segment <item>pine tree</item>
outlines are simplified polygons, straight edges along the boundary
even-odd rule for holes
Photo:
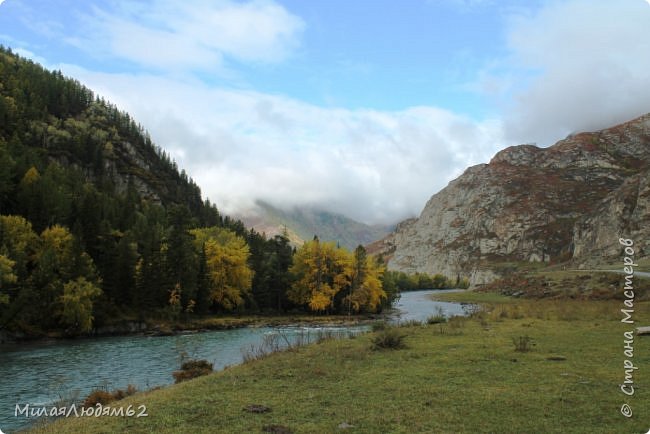
[[[189,231],[191,223],[191,216],[189,211],[185,205],[175,205],[169,208],[168,218],[171,225],[167,244],[166,261],[169,267],[167,274],[174,287],[178,286],[178,289],[181,295],[181,306],[186,307],[191,299],[196,303],[197,289],[197,260],[193,244],[193,238]]]

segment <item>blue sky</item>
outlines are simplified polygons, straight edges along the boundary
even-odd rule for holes
[[[390,222],[419,213],[428,198],[468,166],[487,162],[500,148],[530,141],[545,147],[572,132],[603,128],[650,111],[650,5],[642,0],[611,1],[597,0],[536,1],[497,0],[261,0],[245,1],[227,0],[63,1],[7,0],[0,3],[0,43],[51,68],[61,69],[131,113],[201,186],[203,192],[228,212],[246,211],[259,198],[283,207],[312,205],[344,213],[366,222]]]
[[[208,66],[193,68],[193,72],[207,83],[286,95],[314,104],[359,109],[398,110],[420,105],[444,107],[476,116],[484,116],[491,110],[479,96],[462,88],[466,83],[475,79],[473,74],[495,57],[504,55],[505,35],[503,29],[510,13],[518,10],[516,2],[500,2],[497,8],[489,1],[468,2],[445,0],[378,1],[374,0],[329,0],[325,1],[289,1],[278,3],[297,19],[296,36],[291,53],[281,62],[250,61],[227,55],[221,66],[227,69],[220,74]],[[162,68],[102,53],[92,54],[79,49],[75,40],[82,44],[91,32],[88,17],[102,16],[99,12],[118,15],[123,8],[123,2],[34,1],[8,0],[3,7],[0,22],[4,44],[25,49],[41,57],[49,63],[68,63],[99,71],[136,73],[142,71],[163,72]],[[165,28],[164,20],[149,21],[157,28]],[[535,1],[521,2],[533,6]]]

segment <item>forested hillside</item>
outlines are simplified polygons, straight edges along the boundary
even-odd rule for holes
[[[153,316],[184,317],[212,312],[302,309],[321,312],[376,311],[391,301],[393,290],[383,291],[381,281],[383,269],[374,259],[314,240],[301,248],[294,265],[294,251],[283,234],[268,239],[252,230],[247,232],[242,223],[221,215],[214,204],[202,199],[199,187],[150,138],[142,126],[83,85],[0,48],[0,329],[21,330],[36,335],[52,330],[62,330],[69,334],[84,333],[117,317],[143,318]]]

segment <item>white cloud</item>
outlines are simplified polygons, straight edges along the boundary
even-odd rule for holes
[[[650,110],[650,24],[650,8],[640,0],[613,1],[603,0],[575,0],[560,2],[554,1],[533,15],[512,17],[509,40],[512,56],[508,61],[510,67],[519,72],[510,83],[515,99],[514,104],[505,112],[505,127],[509,138],[519,141],[536,141],[542,144],[549,144],[569,133],[604,128],[633,118]],[[527,84],[523,89],[517,82],[517,78]]]
[[[280,206],[317,205],[368,222],[388,222],[419,213],[428,198],[469,165],[488,161],[499,149],[517,142],[548,144],[572,131],[603,128],[650,110],[645,103],[650,100],[649,18],[650,11],[644,3],[577,0],[551,3],[534,14],[513,16],[508,33],[510,55],[489,64],[473,87],[504,104],[503,116],[479,122],[436,107],[412,107],[401,111],[355,110],[321,107],[283,96],[214,87],[184,74],[182,81],[173,72],[193,70],[214,70],[227,59],[257,62],[281,61],[295,48],[305,23],[273,2],[236,3],[231,1],[178,3],[155,0],[155,7],[136,4],[111,12],[97,11],[94,41],[105,40],[104,48],[115,55],[158,69],[147,75],[96,73],[66,65],[61,68],[130,112],[200,185],[204,193],[229,214],[250,206],[259,198]],[[240,29],[259,28],[258,36]]]
[[[218,89],[199,83],[192,83],[150,75],[122,75],[94,73],[62,64],[63,71],[78,78],[129,112],[150,131],[154,140],[170,152],[197,182],[207,196],[227,212],[232,213],[250,207],[256,199],[263,199],[278,206],[317,205],[368,222],[390,222],[419,213],[428,198],[471,163],[485,162],[499,149],[500,126],[498,122],[477,123],[445,110],[428,107],[416,107],[397,112],[324,108],[285,97],[253,92]]]
[[[257,62],[281,61],[295,48],[304,25],[303,21],[271,1],[234,2],[229,0],[178,3],[167,0],[155,0],[147,5],[121,2],[111,11],[95,9],[88,29],[81,32],[82,37],[68,40],[78,46],[98,50],[151,67],[150,73],[132,74],[96,73],[69,65],[59,66],[63,71],[77,78],[133,115],[199,184],[206,195],[226,212],[232,213],[251,207],[258,198],[283,207],[313,205],[340,212],[366,222],[392,222],[419,213],[429,197],[470,164],[487,161],[498,149],[501,127],[497,121],[476,122],[457,114],[435,107],[414,107],[394,112],[320,107],[283,96],[250,91],[225,90],[182,73],[182,79],[174,73],[219,68],[225,58]]]
[[[214,70],[223,67],[223,57],[239,61],[269,63],[282,61],[298,47],[300,36],[305,26],[302,20],[271,0],[255,0],[243,3],[230,0],[178,2],[170,0],[152,0],[145,3],[135,3],[119,2],[114,10],[93,9],[93,13],[84,19],[85,26],[80,35],[68,37],[68,41],[79,47],[103,56],[109,55],[128,60],[142,66],[167,70]]]

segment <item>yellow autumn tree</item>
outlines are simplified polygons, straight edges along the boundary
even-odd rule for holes
[[[39,247],[39,236],[33,231],[32,226],[24,217],[12,215],[2,215],[0,218],[0,249],[7,253],[4,255],[14,262],[13,269],[18,279],[25,279],[27,275],[27,270],[30,264],[35,258],[35,254]]]
[[[91,330],[94,318],[92,314],[94,300],[102,294],[102,290],[90,282],[83,277],[79,277],[68,282],[63,286],[63,293],[59,298],[62,308],[60,315],[62,324],[66,326],[70,331],[77,332],[87,332]]]
[[[51,248],[60,260],[64,261],[69,259],[72,253],[73,237],[68,229],[59,225],[54,225],[45,229],[41,234],[41,239],[45,248]]]
[[[226,310],[232,310],[244,304],[244,297],[251,289],[253,272],[248,265],[249,254],[249,248],[244,238],[225,228],[213,227],[192,230],[195,247],[200,252],[202,248],[205,253],[209,284],[210,296],[211,300]]]
[[[0,305],[10,305],[17,297],[23,283],[27,278],[34,261],[35,253],[39,245],[39,239],[29,223],[23,216],[3,215],[0,218]]]
[[[349,294],[346,298],[346,304],[350,311],[358,312],[361,311],[376,312],[381,305],[382,299],[387,297],[383,289],[381,279],[384,269],[373,257],[367,255],[365,248],[360,245],[355,250],[353,255],[350,280]]]
[[[37,169],[33,166],[31,168],[26,171],[21,181],[21,184],[26,185],[31,185],[37,183],[40,179],[40,174]]]
[[[336,295],[349,285],[351,258],[347,251],[338,247],[332,242],[321,243],[316,236],[312,241],[307,242],[296,252],[290,271],[294,277],[294,282],[287,294],[288,298],[294,303],[307,306],[313,311],[323,312],[331,310]]]
[[[7,284],[15,283],[17,280],[17,276],[14,274],[13,269],[15,262],[3,255],[0,255],[0,305],[9,303],[9,295],[5,293],[2,293],[3,287]]]

